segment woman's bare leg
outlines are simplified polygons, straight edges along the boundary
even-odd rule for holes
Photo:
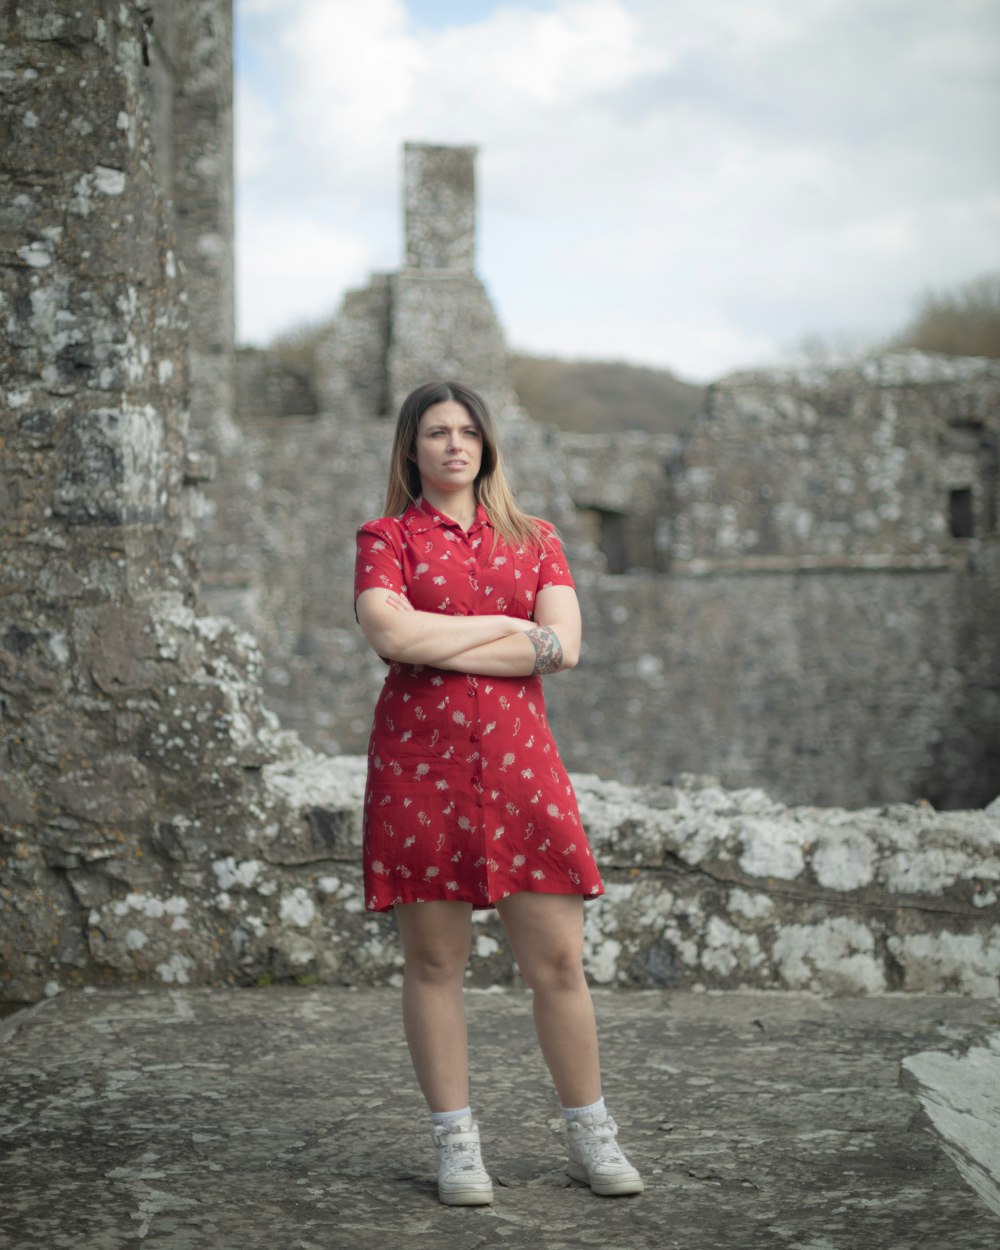
[[[431,1112],[455,1111],[469,1105],[468,1050],[463,988],[465,970],[471,947],[471,905],[457,902],[438,901],[395,906],[404,955],[403,1016],[405,1033],[417,1079]]]
[[[540,1047],[553,1079],[561,1104],[567,1107],[587,1106],[599,1100],[602,1094],[595,1012],[583,968],[583,899],[578,896],[524,892],[500,901],[497,906],[519,967],[534,995],[533,1012]]]

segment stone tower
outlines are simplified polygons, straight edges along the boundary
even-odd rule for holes
[[[404,221],[407,270],[454,271],[469,274],[474,273],[476,236],[475,161],[478,149],[474,147],[456,147],[406,143],[404,147]]]
[[[408,392],[424,381],[452,378],[462,380],[484,394],[498,418],[517,409],[506,375],[506,349],[501,326],[486,289],[475,273],[476,215],[475,188],[475,148],[408,143],[404,147],[405,268],[395,273],[375,275],[365,288],[347,293],[333,328],[317,350],[317,389],[322,410],[351,418],[393,416]]]

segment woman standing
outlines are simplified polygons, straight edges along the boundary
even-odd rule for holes
[[[604,1196],[639,1193],[643,1181],[616,1145],[616,1127],[602,1099],[595,1013],[583,969],[583,901],[604,893],[569,782],[546,721],[541,677],[576,665],[580,642],[580,615],[572,579],[552,527],[519,511],[506,483],[490,413],[479,394],[454,382],[420,386],[403,402],[395,433],[384,517],[359,529],[355,587],[356,610],[365,638],[390,667],[375,712],[368,757],[364,852],[366,907],[374,912],[394,909],[404,952],[403,1019],[410,1055],[431,1115],[441,1202],[453,1205],[489,1204],[493,1196],[470,1106],[463,980],[471,944],[472,909],[497,908],[521,972],[532,990],[536,1032],[567,1122],[568,1173]]]

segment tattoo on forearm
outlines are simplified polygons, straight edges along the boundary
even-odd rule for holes
[[[535,663],[532,672],[536,675],[543,675],[559,671],[563,667],[564,657],[563,649],[553,629],[547,626],[537,626],[528,631],[526,635],[531,642],[536,654]]]

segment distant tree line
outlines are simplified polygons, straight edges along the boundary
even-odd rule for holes
[[[892,345],[951,355],[965,355],[998,358],[1000,354],[1000,272],[985,275],[949,291],[929,291],[922,296],[912,319]]]
[[[569,360],[513,352],[509,357],[509,377],[521,403],[534,419],[568,430],[593,433],[620,429],[679,434],[686,429],[703,404],[705,388],[681,380],[669,370],[632,365],[619,361]]]

